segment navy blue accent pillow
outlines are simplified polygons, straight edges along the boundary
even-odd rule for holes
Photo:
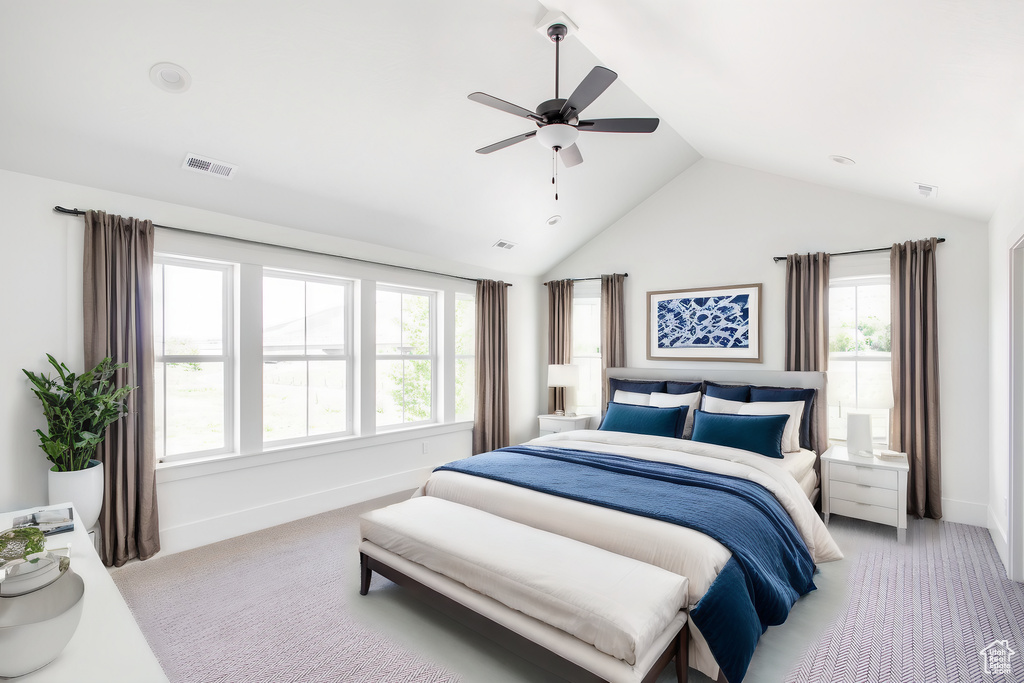
[[[705,382],[704,393],[708,396],[728,400],[746,402],[750,402],[750,391],[751,387],[748,385],[724,385],[711,382]]]
[[[799,439],[801,448],[814,450],[810,435],[810,429],[813,407],[816,396],[816,389],[764,387],[751,387],[750,400],[754,402],[784,402],[801,400],[805,402],[801,422]]]
[[[699,381],[695,382],[670,381],[666,381],[666,393],[671,394],[676,394],[681,395],[701,391],[703,382]]]
[[[606,413],[598,430],[623,432],[681,438],[688,406],[666,408],[609,402]]]
[[[773,458],[783,458],[781,441],[789,415],[747,415],[712,413],[695,410],[692,441],[709,443],[747,450]]]
[[[657,392],[660,393],[665,393],[665,381],[626,380],[624,380],[626,379],[609,378],[609,382],[612,398],[617,390],[629,392],[644,393],[648,394]]]

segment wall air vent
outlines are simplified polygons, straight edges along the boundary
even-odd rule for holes
[[[225,179],[229,179],[233,178],[237,170],[237,166],[224,162],[196,155],[188,154],[181,168],[188,170]]]
[[[509,250],[516,246],[515,244],[506,240],[500,239],[491,246],[502,249]]]

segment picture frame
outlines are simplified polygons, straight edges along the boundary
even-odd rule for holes
[[[647,292],[647,360],[721,361],[762,363],[761,344],[761,283],[704,288]]]

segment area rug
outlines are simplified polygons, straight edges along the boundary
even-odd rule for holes
[[[454,683],[459,677],[356,621],[346,610],[347,597],[358,580],[356,517],[363,509],[354,506],[150,561],[131,563],[111,573],[171,683],[278,683],[293,682]]]
[[[851,596],[845,609],[819,640],[804,653],[798,665],[786,678],[787,683],[834,682],[885,682],[1024,681],[1024,585],[1008,580],[987,530],[978,527],[948,523],[913,527],[922,537],[905,546],[894,543],[873,547],[860,555],[850,573]]]

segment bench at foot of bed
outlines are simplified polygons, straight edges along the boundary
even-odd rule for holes
[[[361,594],[366,595],[374,571],[519,655],[571,681],[608,681],[612,683],[652,683],[674,658],[678,681],[686,681],[689,638],[686,613],[687,579],[654,566],[467,507],[431,497],[419,497],[361,516]]]

